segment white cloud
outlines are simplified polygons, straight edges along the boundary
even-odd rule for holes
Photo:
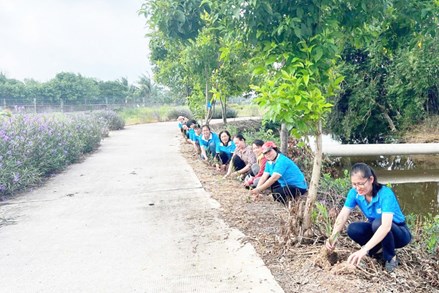
[[[0,72],[6,73],[7,77],[19,79],[31,78],[41,81],[49,80],[61,71],[78,73],[90,77],[95,77],[102,80],[114,80],[126,76],[130,82],[135,82],[140,75],[150,71],[148,60],[148,47],[146,37],[145,18],[136,14],[143,1],[139,0],[126,0],[122,1],[110,0],[43,0],[39,1],[31,0],[0,0]]]

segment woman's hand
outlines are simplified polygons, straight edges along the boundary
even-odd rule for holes
[[[362,248],[361,249],[350,255],[347,260],[349,264],[358,265],[363,257],[369,252],[366,249]]]
[[[251,189],[250,192],[251,194],[256,195],[258,195],[262,192],[257,188],[253,188],[255,189]]]
[[[330,252],[333,252],[334,251],[336,246],[335,243],[336,245],[336,240],[333,240],[331,236],[330,238],[327,239],[325,245],[326,249]]]

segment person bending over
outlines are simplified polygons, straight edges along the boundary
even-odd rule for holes
[[[289,158],[280,152],[274,142],[268,141],[262,146],[262,152],[267,160],[264,173],[260,179],[256,188],[250,191],[253,195],[258,196],[263,191],[271,187],[271,192],[274,200],[278,201],[286,205],[290,200],[306,193],[308,188],[304,175],[296,164]]]
[[[411,234],[405,222],[405,217],[402,212],[397,199],[392,189],[379,183],[373,169],[365,163],[357,163],[352,166],[350,175],[351,179],[352,187],[348,193],[344,206],[337,217],[330,237],[326,243],[326,248],[330,251],[334,250],[338,235],[344,226],[348,219],[350,213],[357,205],[367,219],[367,222],[354,222],[349,225],[347,229],[348,236],[357,243],[361,245],[361,249],[352,254],[348,258],[348,262],[354,265],[358,265],[363,257],[367,255],[384,260],[385,269],[391,273],[398,265],[395,248],[400,248],[406,246],[411,240]]]
[[[199,124],[197,122],[195,125],[194,123],[191,127],[193,130],[190,135],[190,141],[192,142],[194,149],[194,150],[197,155],[197,156],[201,157],[200,139],[201,137],[201,128]]]
[[[242,134],[238,134],[233,138],[236,148],[231,159],[231,164],[229,164],[228,170],[224,178],[226,178],[231,175],[235,175],[241,177],[239,178],[244,179],[247,173],[251,171],[251,166],[257,162],[256,157],[252,150],[252,147],[247,145],[245,139]]]
[[[252,165],[251,169],[251,173],[244,178],[244,186],[247,188],[255,188],[257,185],[264,172],[267,159],[265,157],[262,152],[262,147],[264,143],[262,140],[257,139],[253,142],[252,146],[252,149],[257,159],[257,163]]]

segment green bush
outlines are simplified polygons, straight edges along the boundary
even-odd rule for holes
[[[174,108],[169,111],[167,115],[168,120],[176,120],[179,116],[183,116],[189,119],[192,119],[192,115],[193,116],[190,110],[189,109],[181,108]]]
[[[406,221],[411,231],[413,240],[412,241],[413,245],[415,245],[419,248],[431,254],[437,254],[439,251],[439,215],[434,216],[430,213],[423,216],[418,215],[410,214],[406,217]]]
[[[222,112],[220,107],[215,107],[215,108],[212,115],[212,119],[222,119]],[[231,108],[227,108],[226,111],[226,118],[236,118],[238,112],[235,110]]]

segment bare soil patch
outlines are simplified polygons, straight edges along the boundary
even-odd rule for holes
[[[235,179],[223,179],[223,175],[213,167],[201,162],[194,153],[192,145],[181,141],[181,152],[195,172],[203,186],[220,205],[221,215],[229,226],[240,229],[246,236],[241,240],[252,244],[285,292],[439,292],[438,270],[439,270],[438,258],[431,258],[425,263],[415,255],[405,248],[398,251],[398,256],[402,256],[402,263],[393,274],[388,274],[376,260],[366,257],[361,266],[357,267],[347,265],[345,261],[350,254],[359,248],[343,235],[335,255],[328,256],[322,248],[324,243],[318,237],[314,243],[306,245],[285,245],[284,227],[289,215],[288,209],[273,200],[268,195],[255,202],[246,189]],[[412,274],[414,269],[425,270],[424,278]]]

